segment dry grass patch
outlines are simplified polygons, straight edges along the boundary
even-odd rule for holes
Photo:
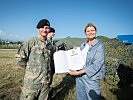
[[[19,97],[21,90],[20,88],[23,83],[24,69],[23,69],[17,65],[16,61],[14,56],[16,52],[16,50],[0,50],[0,100],[19,100]],[[55,74],[54,76],[52,85],[51,85],[53,89],[51,96],[52,100],[76,100],[76,96],[75,81],[75,77],[71,76],[67,74]],[[102,80],[101,82],[101,86],[102,100],[132,100],[133,96],[133,86],[124,86],[120,88],[115,85],[110,85],[106,83]]]

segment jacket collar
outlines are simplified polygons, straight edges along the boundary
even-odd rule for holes
[[[96,40],[92,43],[91,47],[93,47],[100,41],[98,39],[94,39]],[[83,43],[80,48],[82,50],[85,46],[88,41],[87,41]]]
[[[100,40],[96,39],[95,40],[92,44],[91,46],[95,46],[99,41]]]

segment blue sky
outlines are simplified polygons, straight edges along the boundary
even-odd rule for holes
[[[82,38],[86,37],[84,33],[84,27],[90,22],[94,23],[97,27],[98,31],[96,36],[102,35],[110,38],[114,38],[121,34],[133,34],[133,0],[0,0],[0,39],[17,40],[24,40],[37,35],[38,33],[38,29],[37,31],[36,26],[39,20],[45,18],[49,20],[51,24],[51,26],[55,28],[56,32],[55,38],[64,38],[68,36]]]

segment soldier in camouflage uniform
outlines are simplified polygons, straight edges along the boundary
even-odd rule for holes
[[[47,36],[47,38],[54,46],[53,39],[55,35],[55,29],[51,27],[50,26],[50,30]]]
[[[46,19],[41,19],[37,25],[37,28],[39,32],[39,35],[36,37],[32,38],[27,41],[24,42],[20,48],[17,54],[16,55],[17,60],[20,65],[25,68],[24,85],[23,83],[22,91],[21,95],[20,100],[47,100],[48,98],[49,88],[49,84],[51,80],[51,70],[50,66],[51,58],[51,52],[53,49],[53,48],[50,42],[48,42],[46,37],[49,32],[50,28],[50,24],[48,20]]]
[[[51,77],[51,79],[50,83],[51,81],[50,86],[52,84],[53,76],[55,72],[54,62],[53,58],[54,60],[53,55],[56,50],[57,50],[55,45],[53,41],[53,39],[55,35],[55,29],[51,27],[50,26],[50,31],[47,36],[47,39],[50,43],[51,41],[51,45],[52,44],[54,49],[51,51],[54,51],[50,53],[52,53],[51,56],[52,54],[51,59],[51,64],[50,62],[51,70],[51,75],[52,73]]]

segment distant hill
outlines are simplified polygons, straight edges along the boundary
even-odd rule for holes
[[[83,42],[87,41],[87,38],[75,38],[67,37],[63,39],[61,39],[57,42],[56,43],[57,46],[63,43],[65,43],[66,44],[68,49],[73,48],[75,46],[80,46]],[[101,41],[103,42],[111,40],[110,38],[103,36],[98,36],[97,38]]]

